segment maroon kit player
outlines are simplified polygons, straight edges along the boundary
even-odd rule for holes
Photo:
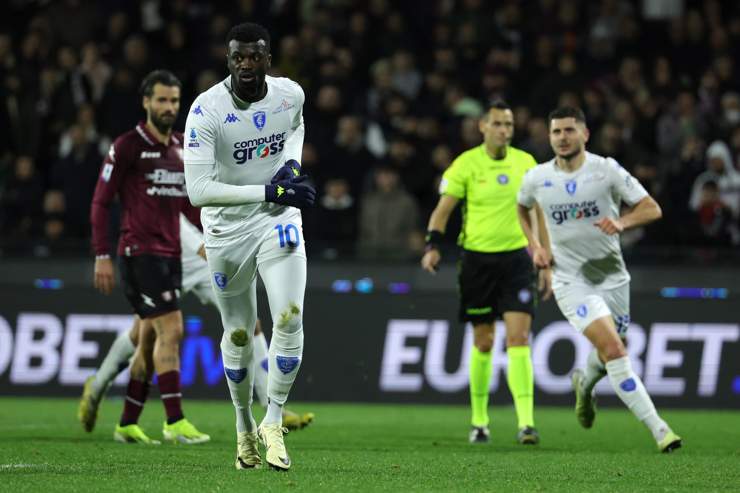
[[[211,437],[200,432],[184,417],[181,402],[179,347],[183,332],[183,320],[179,305],[181,282],[181,258],[179,214],[189,209],[185,185],[182,155],[182,134],[172,130],[180,105],[181,82],[170,72],[157,69],[146,76],[141,84],[142,102],[148,118],[116,139],[104,161],[93,199],[91,214],[93,245],[95,256],[94,282],[96,289],[108,295],[114,286],[114,270],[108,236],[110,203],[118,196],[122,210],[118,255],[123,286],[126,297],[140,320],[139,342],[130,369],[130,376],[123,413],[114,433],[116,441],[155,444],[160,442],[149,438],[137,424],[147,396],[153,371],[157,372],[159,389],[167,417],[163,430],[164,440],[190,444],[207,442]]]

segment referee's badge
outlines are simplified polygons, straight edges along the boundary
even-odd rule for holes
[[[528,289],[524,288],[526,289],[521,289],[518,294],[518,298],[521,303],[525,304],[530,302],[532,298],[531,292]]]

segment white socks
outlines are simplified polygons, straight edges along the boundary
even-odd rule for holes
[[[619,397],[636,417],[648,427],[656,440],[661,439],[668,425],[659,417],[651,399],[648,394],[640,378],[634,373],[628,355],[605,363],[605,367],[611,384]]]
[[[255,369],[254,382],[254,390],[261,407],[267,407],[268,403],[267,391],[268,373],[268,345],[264,334],[262,331],[259,335],[255,335],[254,340],[254,365]]]
[[[252,395],[252,387],[254,383],[253,340],[253,332],[248,335],[246,329],[237,329],[224,332],[221,343],[221,349],[227,383],[236,414],[236,426],[237,432],[251,432],[256,430],[256,424],[251,411]]]
[[[129,361],[135,351],[135,347],[132,342],[128,331],[120,333],[115,340],[105,357],[92,382],[93,395],[96,401],[100,400],[118,374],[129,365]]]
[[[263,422],[268,423],[282,423],[282,408],[286,401],[290,390],[300,367],[303,348],[303,335],[302,322],[299,316],[296,321],[286,324],[293,327],[284,327],[274,326],[273,333],[269,349],[269,361],[267,394],[269,398],[267,413]]]
[[[584,371],[583,390],[587,395],[590,395],[594,387],[607,373],[604,363],[599,358],[597,350],[593,349],[588,356]]]

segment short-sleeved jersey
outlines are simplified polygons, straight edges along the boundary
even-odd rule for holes
[[[440,193],[463,200],[463,222],[458,242],[466,250],[489,253],[510,251],[526,247],[528,242],[518,222],[516,202],[519,188],[524,174],[536,165],[535,159],[529,154],[513,147],[508,147],[505,159],[498,160],[490,158],[483,144],[461,154],[444,173],[440,186]]]
[[[119,136],[114,142],[104,160],[93,198],[91,211],[92,243],[96,255],[110,254],[109,235],[109,206],[117,194],[122,205],[121,226],[118,249],[118,255],[134,256],[148,254],[170,257],[180,256],[179,219],[180,212],[186,207],[187,197],[182,156],[182,134],[173,132],[167,144],[162,144],[147,130],[145,122],[140,122],[134,129]]]
[[[582,166],[572,174],[559,168],[554,159],[536,167],[525,176],[518,198],[519,203],[527,207],[532,207],[535,201],[540,205],[546,218],[555,264],[553,274],[554,282],[580,282],[609,289],[627,283],[630,278],[623,259],[618,235],[607,235],[593,224],[605,217],[619,218],[621,202],[632,206],[648,195],[643,186],[613,159],[586,152],[586,158]]]
[[[239,107],[232,96],[229,77],[198,96],[192,105],[187,119],[184,137],[185,165],[212,165],[212,181],[233,185],[266,185],[287,159],[300,159],[300,155],[288,156],[284,151],[287,140],[303,123],[302,110],[305,96],[301,87],[290,79],[266,76],[267,94],[262,100],[249,104],[244,110]],[[287,213],[287,209],[293,209],[290,213],[300,215],[299,210],[265,202],[236,206],[223,207],[207,206],[202,208],[201,217],[208,245],[213,245],[215,236],[232,237],[253,231],[268,221],[271,216]]]

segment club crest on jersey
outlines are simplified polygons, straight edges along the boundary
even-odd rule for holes
[[[574,195],[576,191],[577,186],[577,182],[574,180],[568,180],[565,184],[565,186],[566,190],[569,195]]]
[[[258,131],[262,131],[265,126],[266,122],[266,113],[263,111],[257,111],[257,113],[256,111],[252,117],[253,121],[253,122]]]
[[[497,177],[497,182],[502,185],[506,185],[509,181],[509,179],[507,175],[505,174],[499,174]]]
[[[584,304],[580,304],[582,305],[579,305],[576,311],[577,315],[582,318],[584,318],[587,316],[588,312],[587,306]]]
[[[224,273],[219,272],[215,272],[214,275],[214,280],[217,286],[222,290],[224,290],[227,285],[228,281],[227,275]]]

